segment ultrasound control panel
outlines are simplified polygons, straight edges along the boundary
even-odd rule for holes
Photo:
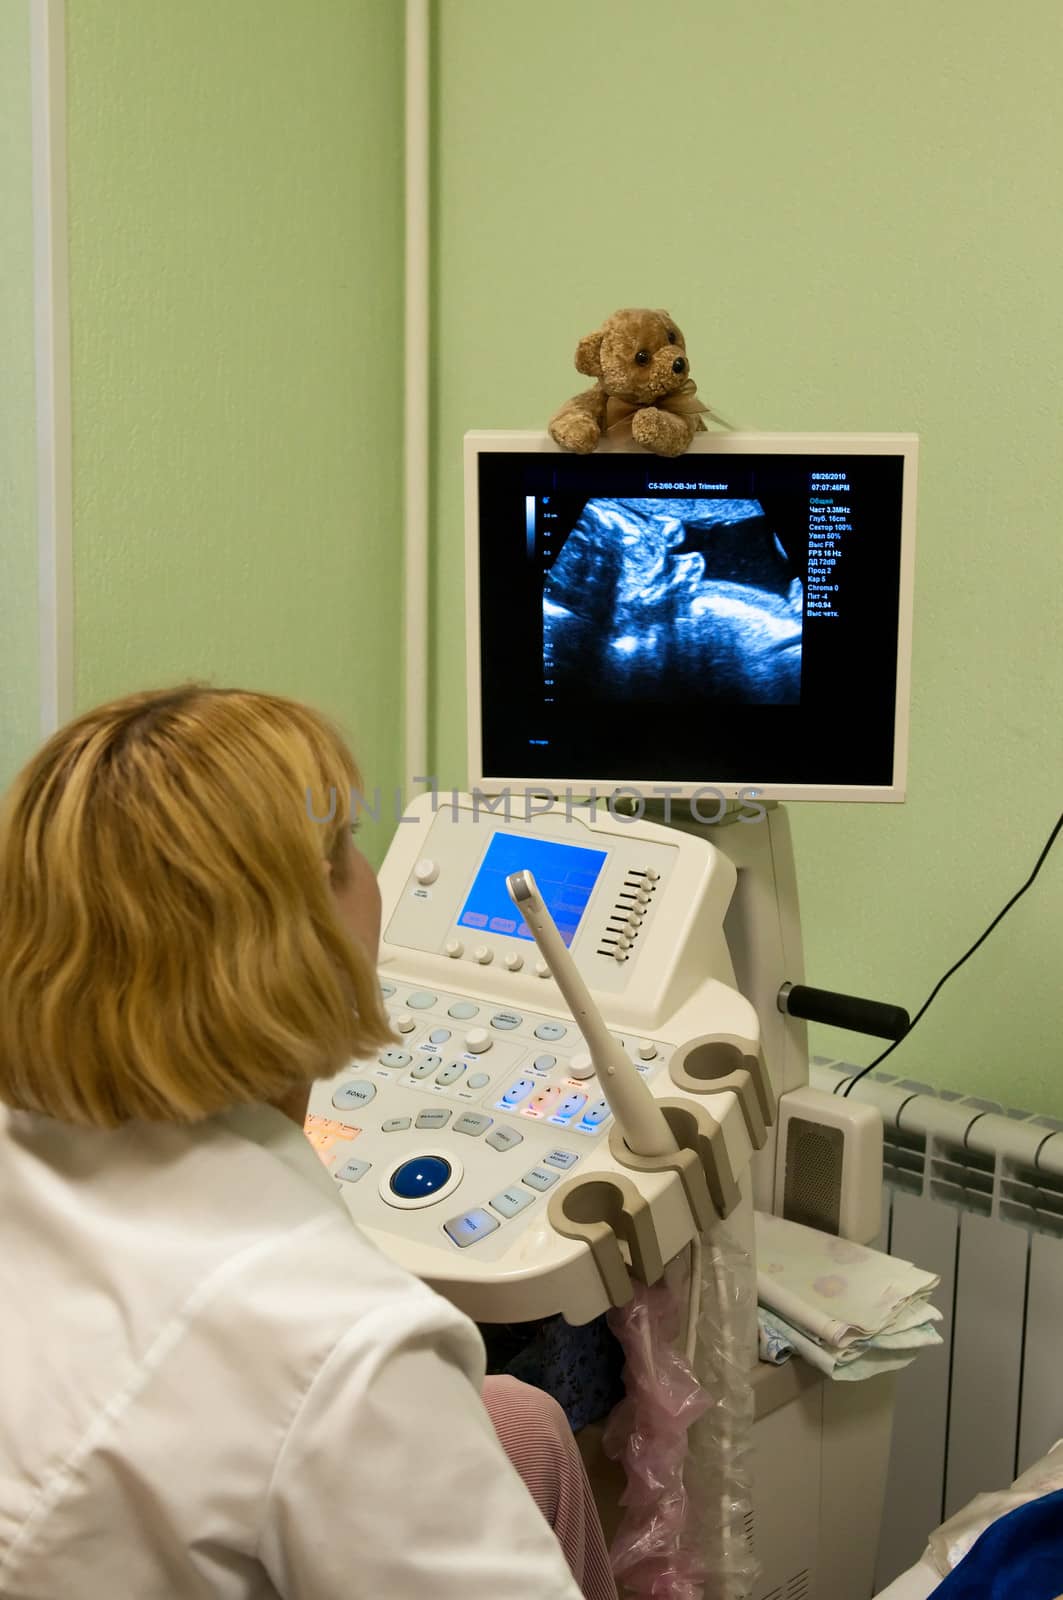
[[[530,939],[522,935],[514,903],[498,893],[498,878],[530,861],[564,938],[597,994],[611,1032],[656,1096],[675,1095],[668,1068],[677,1045],[713,1021],[721,1037],[756,1047],[756,1016],[734,988],[704,974],[711,941],[699,940],[702,956],[685,981],[681,929],[697,941],[701,919],[726,908],[721,865],[701,840],[657,838],[665,830],[638,823],[642,837],[555,814],[523,825],[433,813],[426,803],[417,808],[419,831],[399,829],[380,876],[385,916],[380,979],[395,1042],[314,1087],[306,1131],[356,1219],[379,1245],[481,1320],[512,1320],[562,1311],[578,1322],[604,1309],[584,1244],[559,1235],[549,1221],[550,1200],[561,1185],[577,1177],[621,1171],[609,1147],[614,1122],[583,1040]],[[683,1206],[673,1173],[651,1173],[639,1179],[665,1230],[682,1228]],[[641,875],[622,928],[609,945],[601,938],[614,910],[612,900],[636,868]],[[735,1167],[749,1161],[728,1094],[709,1096],[734,1145]],[[624,1002],[613,975],[624,975],[636,945],[642,975]],[[655,983],[673,1003],[653,1008]]]

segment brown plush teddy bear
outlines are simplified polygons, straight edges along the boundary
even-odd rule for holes
[[[578,371],[597,380],[595,387],[568,400],[549,422],[549,433],[562,448],[579,453],[592,453],[604,433],[614,440],[630,437],[639,446],[660,456],[675,457],[687,450],[696,431],[705,431],[702,416],[709,409],[697,399],[695,386],[690,376],[683,335],[667,310],[625,309],[611,315],[597,332],[580,339],[574,363]]]

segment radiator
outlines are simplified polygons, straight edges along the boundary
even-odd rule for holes
[[[980,1491],[1003,1488],[1063,1436],[1063,1123],[878,1073],[854,1086],[853,1097],[878,1106],[884,1119],[884,1195],[879,1247],[939,1275],[942,1283],[932,1299],[943,1313],[942,1346],[920,1351],[913,1365],[899,1374],[891,1455],[875,1583],[882,1588],[922,1554],[928,1533]],[[829,1091],[856,1070],[844,1063],[815,1060],[812,1084]]]

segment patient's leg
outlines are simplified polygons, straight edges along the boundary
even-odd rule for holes
[[[609,1564],[604,1535],[579,1450],[562,1408],[551,1397],[508,1376],[492,1376],[485,1379],[483,1397],[500,1442],[556,1536],[586,1600],[616,1600],[616,1588]]]

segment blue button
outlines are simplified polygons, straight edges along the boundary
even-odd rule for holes
[[[435,1193],[447,1184],[452,1172],[451,1164],[443,1158],[434,1156],[423,1156],[406,1161],[393,1174],[390,1180],[390,1188],[397,1197],[410,1200],[424,1197]]]
[[[609,1106],[604,1099],[600,1099],[591,1106],[576,1126],[577,1131],[586,1133],[591,1132],[596,1132],[599,1128],[610,1116]]]
[[[552,1124],[564,1126],[580,1111],[586,1103],[587,1096],[577,1092],[570,1095],[559,1105],[555,1114],[548,1119]]]
[[[510,1011],[500,1011],[491,1018],[491,1026],[496,1029],[506,1031],[518,1028],[524,1020],[520,1014]]]
[[[535,1089],[536,1085],[532,1079],[521,1078],[511,1085],[504,1095],[499,1103],[500,1108],[507,1109],[516,1105]]]
[[[482,1209],[475,1209],[452,1219],[444,1225],[446,1232],[459,1247],[467,1247],[499,1228],[499,1223]]]
[[[543,1022],[534,1030],[536,1039],[548,1041],[556,1041],[564,1037],[567,1031],[566,1026],[556,1022]]]
[[[370,1082],[356,1081],[344,1085],[334,1093],[332,1103],[338,1109],[345,1109],[367,1105],[376,1095],[376,1087]]]

